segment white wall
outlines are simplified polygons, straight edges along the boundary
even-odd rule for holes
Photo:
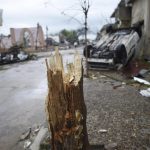
[[[6,49],[8,49],[12,46],[11,37],[3,37],[1,40],[0,47]]]
[[[139,21],[140,21],[144,20],[145,16],[144,18],[145,12],[145,10],[146,0],[136,0],[133,5],[132,12],[132,24],[134,24],[138,22]]]

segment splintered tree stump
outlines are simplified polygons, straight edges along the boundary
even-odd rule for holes
[[[67,64],[67,71],[64,70],[62,57],[58,50],[58,48],[56,48],[55,54],[51,56],[50,57],[49,61],[46,60],[47,69],[48,89],[48,95],[46,101],[46,108],[47,116],[49,127],[49,129],[51,133],[51,144],[52,150],[87,150],[89,145],[86,124],[86,114],[87,116],[86,108],[84,100],[83,91],[83,72],[81,58],[80,56],[77,52],[74,57],[74,63],[71,64]]]

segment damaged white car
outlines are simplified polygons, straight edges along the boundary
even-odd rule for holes
[[[87,48],[84,48],[84,56],[87,57],[87,61],[89,65],[89,67],[93,68],[106,67],[116,67],[120,65],[125,66],[127,63],[135,53],[137,47],[138,41],[139,43],[140,37],[139,35],[135,30],[131,29],[121,29],[119,30],[118,30],[103,34],[100,39],[95,45],[88,45]]]

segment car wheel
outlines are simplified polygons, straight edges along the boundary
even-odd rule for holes
[[[88,45],[87,48],[85,46],[83,53],[84,57],[88,57],[89,58],[90,57],[90,53],[93,48],[91,45]]]

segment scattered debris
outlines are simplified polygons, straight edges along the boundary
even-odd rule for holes
[[[146,76],[147,78],[148,72],[146,71],[150,71],[150,64],[142,60],[136,59],[132,60],[131,60],[126,67],[124,67],[122,71],[123,75],[126,75],[124,76],[128,78],[135,77],[139,77],[143,78],[144,75],[144,77]]]
[[[116,82],[114,83],[113,84],[113,89],[116,89],[122,86],[122,83],[120,82]]]
[[[140,83],[134,83],[130,84],[130,85],[138,89],[140,89],[141,85]]]
[[[141,90],[140,93],[141,95],[146,97],[150,97],[150,88],[146,89],[148,90]]]
[[[93,76],[92,74],[90,78],[94,80],[98,79],[97,78],[93,73]]]
[[[109,132],[105,129],[101,129],[97,132],[100,133],[106,133]]]
[[[40,126],[38,125],[34,128],[34,132],[33,130],[34,134],[37,134],[40,130]]]
[[[123,64],[120,64],[116,65],[118,71],[119,71],[123,68]]]
[[[36,138],[40,130],[41,129],[39,125],[37,125],[33,126],[34,127],[27,129],[29,130],[23,133],[22,134],[19,139],[19,143],[20,142],[24,141],[24,147],[25,149],[29,148],[33,141],[35,141]]]
[[[14,45],[16,46],[12,46],[7,52],[0,52],[0,65],[5,64],[13,63],[27,60],[37,60],[37,56],[34,54],[30,54],[24,51],[22,46]]]
[[[117,77],[115,72],[115,74],[101,73],[103,75],[107,77],[105,78],[108,78],[117,82],[123,82],[122,76],[121,79],[118,75]]]
[[[118,144],[116,143],[110,143],[107,145],[105,145],[105,149],[108,150],[116,150],[118,146]]]
[[[20,137],[20,141],[22,141],[28,138],[29,138],[29,137],[31,133],[31,129],[30,127],[28,131],[23,133]]]
[[[48,135],[47,134],[41,143],[40,146],[40,150],[50,150],[51,146],[50,142],[51,138],[50,134],[48,133],[50,132],[47,133]]]
[[[124,82],[122,82],[122,85],[126,85],[126,83]]]
[[[12,46],[7,52],[1,52],[0,55],[0,64],[12,63],[15,62],[27,60],[29,56],[29,54],[24,51],[22,46],[14,45],[16,46]]]
[[[134,77],[134,81],[136,81],[143,84],[148,85],[150,85],[150,82],[147,81],[136,77]]]
[[[100,78],[106,78],[106,76],[102,75],[100,75]]]
[[[128,84],[127,83],[120,81],[116,81],[116,80],[111,84],[113,87],[113,89],[116,89],[120,87],[124,88],[124,85]]]
[[[20,61],[22,61],[27,60],[29,55],[23,51],[20,51],[17,56]]]
[[[30,54],[28,59],[31,60],[36,60],[40,57],[36,57],[38,56],[34,54]]]
[[[42,127],[41,128],[36,137],[33,143],[30,147],[31,150],[39,150],[40,146],[40,145],[46,134],[48,132],[48,128]]]
[[[28,140],[24,142],[24,149],[26,149],[30,147],[31,143],[31,142],[32,141]]]
[[[122,86],[122,84],[119,84],[121,85],[113,86],[113,89],[116,89]]]
[[[141,69],[136,77],[138,77],[145,78],[147,74],[150,70],[145,69]]]
[[[149,56],[145,56],[144,59],[145,61],[150,62],[150,57]]]

